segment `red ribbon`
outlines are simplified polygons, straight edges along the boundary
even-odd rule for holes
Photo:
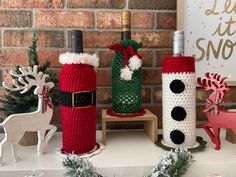
[[[215,101],[212,101],[212,100],[208,98],[207,100],[207,104],[210,106],[207,106],[204,110],[204,112],[208,112],[212,110],[213,110],[214,114],[217,115],[219,114],[219,104],[223,102],[224,101],[220,99],[220,94],[218,91],[215,96]]]
[[[53,109],[54,108],[54,104],[51,102],[51,99],[49,93],[49,87],[47,86],[45,86],[42,93],[43,97],[43,112],[42,110],[43,113],[47,111],[47,106],[48,106]]]
[[[110,50],[114,50],[116,52],[122,52],[124,57],[124,61],[126,66],[128,65],[128,61],[129,57],[136,56],[134,55],[138,56],[138,58],[142,59],[142,55],[141,55],[137,52],[134,50],[133,46],[129,45],[126,49],[122,44],[114,44],[110,46],[109,47]]]
[[[214,113],[216,115],[220,114],[219,113],[219,105],[214,103],[212,100],[208,99],[207,98],[207,103],[210,105],[208,107],[204,109],[204,112],[210,112],[212,109]]]

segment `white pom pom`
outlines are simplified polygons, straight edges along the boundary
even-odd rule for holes
[[[133,71],[132,71],[126,66],[125,68],[121,69],[121,74],[120,75],[121,79],[128,81],[130,81],[132,78]]]
[[[137,55],[132,56],[129,60],[129,67],[132,71],[137,70],[142,66],[142,61],[143,60],[139,59]]]

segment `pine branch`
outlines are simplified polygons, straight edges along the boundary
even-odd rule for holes
[[[193,157],[191,153],[189,151],[185,150],[176,149],[174,152],[171,151],[165,154],[161,160],[156,167],[153,168],[151,173],[152,174],[147,177],[180,177],[184,175],[192,163],[193,161]]]
[[[188,151],[184,150],[182,150],[176,149],[175,152],[177,156],[177,160],[176,161],[172,166],[168,168],[167,173],[167,174],[172,175],[174,176],[172,177],[180,177],[184,175],[189,167],[193,161],[193,157],[192,156]]]
[[[80,158],[77,156],[73,154],[71,154],[67,156],[66,157],[63,161],[63,166],[65,166],[67,170],[67,171],[64,175],[64,176],[73,177],[102,177],[101,175],[97,174],[93,166],[89,160],[85,158]]]
[[[39,65],[38,59],[38,55],[36,49],[37,51],[37,38],[35,33],[33,33],[31,42],[32,42],[31,46],[29,48],[27,54],[28,52],[29,62],[30,66]]]

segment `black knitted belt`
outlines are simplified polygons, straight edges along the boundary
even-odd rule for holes
[[[71,92],[73,93],[69,92],[60,91],[60,104],[67,107],[89,107],[95,105],[96,105],[96,91],[87,91]]]

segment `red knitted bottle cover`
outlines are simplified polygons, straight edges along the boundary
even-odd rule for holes
[[[62,123],[62,137],[63,149],[62,149],[64,153],[71,153],[80,154],[87,153],[93,150],[96,146],[96,105],[92,105],[85,107],[74,107],[61,105]],[[60,84],[60,91],[65,93],[82,92],[96,92],[96,73],[93,66],[88,64],[64,64],[66,63],[62,60],[67,57],[65,53],[60,59],[63,66],[61,70],[59,78]],[[77,56],[73,54],[67,55],[72,57],[72,62],[77,60]],[[86,55],[81,55],[82,60],[88,56]],[[89,61],[93,62],[93,58]]]
[[[178,56],[180,57],[169,57],[164,59],[163,62],[162,73],[179,73],[188,72],[190,73],[195,72],[195,59],[192,57],[182,56]]]

